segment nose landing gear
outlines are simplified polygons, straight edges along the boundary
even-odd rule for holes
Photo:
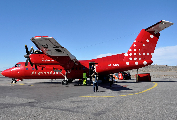
[[[16,78],[12,78],[11,84],[18,82],[14,79]]]

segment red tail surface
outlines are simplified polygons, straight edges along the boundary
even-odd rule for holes
[[[158,40],[160,35],[160,33],[155,34],[148,32],[144,29],[143,28],[137,37],[136,40],[135,40],[130,48],[127,53],[123,54],[125,55],[124,60],[125,61],[132,61],[147,60],[151,60],[152,56],[152,54],[153,54]]]
[[[135,40],[130,48],[127,53],[124,54],[124,61],[126,61],[128,65],[130,63],[128,62],[134,61],[136,66],[139,63],[137,62],[142,61],[145,66],[148,63],[145,61],[151,61],[152,55],[154,52],[157,42],[159,38],[160,34],[159,32],[164,29],[172,25],[173,23],[167,21],[161,20],[161,21],[151,26],[146,29],[142,29],[141,31]]]

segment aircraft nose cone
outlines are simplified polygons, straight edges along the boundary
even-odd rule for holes
[[[2,75],[6,77],[8,76],[9,70],[5,70],[1,72]]]
[[[4,71],[3,71],[1,73],[4,77],[3,73],[4,75]]]

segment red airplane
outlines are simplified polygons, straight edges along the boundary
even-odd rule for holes
[[[130,48],[126,53],[118,54],[110,56],[89,60],[77,60],[75,56],[74,56],[65,48],[60,45],[53,37],[43,36],[36,36],[31,38],[31,40],[36,46],[40,50],[36,51],[32,48],[28,52],[28,48],[29,47],[25,46],[27,54],[23,57],[27,58],[26,62],[21,62],[17,63],[14,67],[4,70],[1,74],[7,77],[12,78],[12,82],[15,82],[19,80],[28,79],[64,79],[61,84],[66,84],[74,79],[83,79],[83,73],[86,73],[87,77],[89,77],[91,72],[90,69],[93,64],[94,68],[99,75],[99,79],[103,80],[104,76],[106,76],[111,73],[115,73],[128,70],[141,68],[152,64],[153,62],[151,59],[155,49],[157,42],[159,38],[160,34],[159,32],[168,27],[174,24],[168,21],[163,20],[145,29],[142,29]]]

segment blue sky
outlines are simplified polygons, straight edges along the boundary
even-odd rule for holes
[[[133,42],[136,38],[141,29],[144,29],[152,25],[161,20],[166,20],[174,23],[175,24],[162,31],[154,54],[153,56],[154,64],[177,65],[177,15],[176,17],[177,9],[177,0],[171,0],[164,2],[160,0],[150,0],[146,1],[138,0],[71,0],[31,0],[27,1],[23,0],[0,0],[0,32],[1,36],[0,43],[0,71],[13,66],[18,62],[22,62],[26,60],[24,57],[25,53],[25,45],[28,45],[28,47],[35,46],[30,40],[33,36],[50,36],[55,38],[61,45],[69,50],[78,60],[96,58],[99,56],[108,55],[127,52]]]

